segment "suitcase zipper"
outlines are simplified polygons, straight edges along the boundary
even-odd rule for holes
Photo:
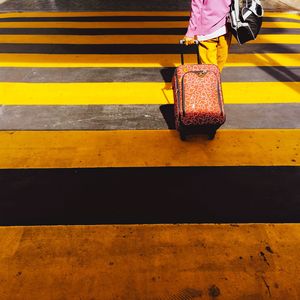
[[[218,100],[220,108],[221,114],[223,116],[224,116],[224,112],[222,103],[221,98],[221,93],[220,84],[219,80],[217,80],[218,94]]]
[[[178,104],[177,102],[178,110],[178,114],[180,117],[180,97],[179,84],[178,75],[176,72],[176,86],[177,100]]]
[[[184,79],[185,75],[189,73],[202,74],[204,76],[211,71],[206,71],[200,70],[202,71],[191,71],[187,72],[183,75],[181,81],[182,79],[182,104],[183,116],[185,116],[185,106],[184,89]],[[217,81],[218,97],[218,101],[222,117],[224,115],[223,108],[221,101],[220,90],[220,83],[218,79]]]

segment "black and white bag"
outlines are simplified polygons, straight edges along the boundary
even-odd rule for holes
[[[260,0],[232,0],[230,11],[230,16],[231,30],[233,34],[237,40],[239,44],[243,44],[248,41],[255,39],[259,32],[262,25],[262,19],[264,12],[263,8],[261,4]]]

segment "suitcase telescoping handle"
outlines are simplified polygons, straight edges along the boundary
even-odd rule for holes
[[[200,63],[199,47],[199,42],[200,41],[196,40],[194,41],[194,45],[196,45],[197,62],[199,65]],[[184,62],[184,56],[183,49],[182,47],[181,54],[181,63],[183,66]],[[181,40],[179,41],[180,45],[184,45],[185,43],[185,41],[183,40]]]

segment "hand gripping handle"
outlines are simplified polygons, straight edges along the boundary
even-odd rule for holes
[[[194,45],[196,45],[196,51],[197,59],[197,63],[200,64],[199,46],[199,42],[200,41],[196,40],[194,41]],[[184,54],[182,49],[181,51],[181,63],[183,66],[184,62]],[[179,43],[180,45],[184,45],[185,43],[185,41],[184,40],[180,40]]]

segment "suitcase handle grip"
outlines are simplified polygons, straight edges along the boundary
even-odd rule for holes
[[[194,45],[196,45],[196,51],[197,59],[197,63],[200,64],[199,46],[199,42],[198,40],[194,40]],[[182,50],[181,51],[181,65],[185,64],[184,63],[184,54]],[[185,42],[183,39],[179,41],[180,46],[181,45],[184,45],[185,43]]]

